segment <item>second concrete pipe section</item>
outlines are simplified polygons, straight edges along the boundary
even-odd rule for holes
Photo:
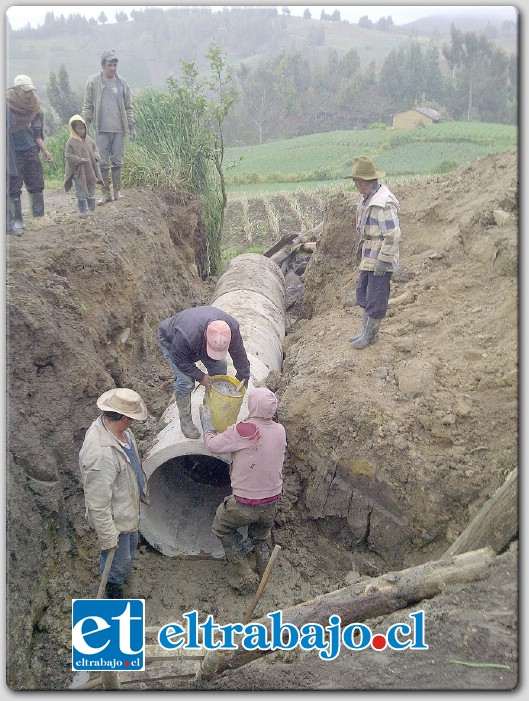
[[[201,437],[195,440],[186,438],[181,431],[176,403],[173,399],[162,416],[164,426],[144,460],[144,468],[147,476],[151,502],[150,506],[141,505],[140,530],[144,538],[162,554],[174,557],[224,557],[220,542],[210,531],[216,508],[225,496],[231,493],[229,477],[229,455],[215,456],[208,451]],[[238,321],[250,364],[251,375],[248,389],[261,385],[270,371],[281,372],[283,354],[282,343],[285,332],[285,286],[284,277],[278,265],[262,255],[247,253],[232,259],[219,279],[210,304],[228,313]],[[204,387],[198,385],[191,398],[193,422],[201,429],[199,408],[204,396]],[[247,402],[245,397],[238,418],[247,416]],[[228,355],[228,375],[235,376],[235,370]]]

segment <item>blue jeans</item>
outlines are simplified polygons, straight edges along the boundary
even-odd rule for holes
[[[373,271],[367,271],[361,270],[356,289],[356,297],[357,305],[364,309],[369,317],[376,319],[380,319],[386,316],[390,291],[390,283],[392,274],[387,272],[381,276],[374,276]]]
[[[184,373],[176,366],[171,357],[170,352],[166,346],[162,342],[158,336],[159,345],[163,356],[175,376],[175,381],[174,386],[176,394],[190,394],[194,389],[196,380],[192,377]],[[227,372],[227,362],[225,359],[216,361],[208,358],[202,361],[207,370],[209,375],[225,375]]]
[[[108,578],[108,583],[112,583],[120,585],[124,583],[126,577],[131,570],[139,538],[139,531],[133,531],[128,533],[122,533],[119,535],[118,544],[110,570]],[[103,572],[109,550],[102,550],[100,554],[100,563],[99,568],[101,576]]]
[[[77,181],[74,181],[76,196],[78,201],[78,205],[80,213],[86,212],[86,206],[88,202],[89,211],[95,211],[95,185],[88,186],[88,194],[85,194],[84,190]]]

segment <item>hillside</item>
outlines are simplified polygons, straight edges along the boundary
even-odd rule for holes
[[[198,70],[205,70],[207,66],[204,58],[209,44],[214,37],[227,54],[230,65],[237,66],[242,62],[254,62],[276,56],[282,52],[304,52],[310,59],[331,48],[343,53],[352,49],[359,53],[363,66],[373,62],[379,66],[392,49],[408,46],[411,41],[419,41],[425,46],[431,45],[432,35],[419,33],[416,26],[405,28],[396,27],[390,32],[381,32],[375,28],[367,29],[345,22],[329,22],[284,15],[265,8],[241,8],[212,13],[210,8],[152,8],[137,13],[134,18],[121,23],[84,25],[79,28],[55,28],[46,32],[24,31],[6,31],[6,79],[8,86],[17,74],[29,74],[40,90],[40,95],[46,105],[45,89],[51,71],[57,74],[62,63],[66,66],[72,90],[82,94],[87,76],[99,71],[101,51],[110,48],[115,48],[120,58],[120,70],[135,90],[150,87],[163,88],[168,75],[180,75],[180,60],[197,60]],[[516,52],[516,36],[509,41],[509,52]],[[454,13],[454,24],[458,24],[458,13]]]
[[[364,351],[353,351],[348,339],[359,328],[360,313],[350,302],[357,275],[351,226],[352,193],[338,193],[324,204],[324,230],[303,276],[304,297],[289,321],[282,374],[267,380],[280,398],[279,418],[287,429],[288,449],[284,491],[273,536],[283,552],[255,615],[286,608],[354,582],[366,581],[381,573],[439,558],[518,464],[518,154],[515,150],[487,156],[433,180],[397,186],[403,235],[400,270],[394,276],[389,315],[380,330],[380,342]],[[199,202],[181,192],[165,193],[139,189],[97,211],[93,220],[79,221],[71,198],[46,192],[47,215],[7,242],[8,403],[7,500],[7,685],[12,689],[64,690],[71,682],[71,599],[93,595],[97,583],[95,534],[86,526],[77,457],[86,429],[97,414],[96,397],[111,386],[133,386],[143,395],[151,415],[135,431],[145,456],[162,424],[160,419],[172,397],[172,378],[155,342],[159,320],[186,306],[208,303],[215,280],[200,281],[194,262],[206,246]],[[518,682],[517,543],[490,565],[482,581],[447,586],[441,594],[424,602],[428,650],[417,655],[370,651],[343,655],[330,665],[309,654],[286,656],[279,653],[240,669],[229,671],[208,685],[209,689],[335,690],[452,689],[508,690]],[[238,597],[228,587],[223,563],[211,560],[180,560],[163,556],[143,541],[136,564],[133,596],[145,597],[148,625],[163,625],[183,611],[197,610],[202,619],[211,614],[221,623],[238,621],[252,599]],[[188,688],[188,682],[171,679],[155,683],[158,689]],[[382,631],[389,619],[380,617],[367,623]],[[404,620],[410,610],[393,613],[388,622]]]
[[[464,7],[460,7],[454,17],[447,17],[446,15],[428,14],[417,20],[402,25],[402,30],[413,30],[420,34],[429,34],[449,38],[452,23],[462,32],[485,32],[493,36],[498,32],[498,28],[506,21],[510,23],[512,14],[506,12],[506,8],[483,6],[480,15],[466,13]],[[515,32],[514,25],[511,32]]]

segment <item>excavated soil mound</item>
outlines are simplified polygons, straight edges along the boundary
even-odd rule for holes
[[[353,301],[357,274],[353,220],[354,193],[337,194],[328,202],[323,233],[304,275],[305,290],[300,316],[290,320],[283,375],[268,381],[280,398],[280,420],[286,425],[289,447],[284,494],[273,537],[283,550],[255,616],[296,604],[361,579],[440,557],[517,464],[517,396],[518,210],[517,152],[485,157],[462,169],[427,182],[393,188],[401,203],[401,268],[394,276],[391,305],[376,345],[356,352],[347,339],[359,328],[360,314]],[[97,414],[95,399],[111,386],[132,386],[143,395],[151,414],[134,429],[144,454],[150,447],[172,393],[172,379],[155,343],[158,321],[187,306],[208,303],[215,280],[202,281],[198,273],[207,247],[199,203],[180,192],[161,196],[139,189],[123,200],[98,209],[92,221],[78,221],[73,200],[60,191],[46,193],[47,215],[39,222],[28,221],[23,237],[7,239],[7,433],[7,602],[8,624],[7,678],[10,688],[65,689],[70,683],[70,599],[94,596],[97,589],[95,534],[86,526],[77,459],[84,433]],[[428,651],[414,654],[352,653],[325,664],[314,654],[270,656],[207,683],[209,689],[511,689],[517,684],[517,550],[515,546],[498,558],[482,582],[449,586],[442,594],[424,603]],[[237,597],[229,588],[222,562],[166,559],[144,542],[139,549],[131,595],[147,599],[147,625],[162,625],[193,609],[223,623],[240,621],[252,597]],[[406,610],[369,622],[376,630],[407,618]],[[185,682],[166,680],[157,688],[185,688]]]

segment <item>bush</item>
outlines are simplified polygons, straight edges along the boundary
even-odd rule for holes
[[[444,160],[438,164],[435,168],[433,173],[439,174],[443,174],[449,172],[458,168],[460,164],[454,160]]]
[[[69,129],[67,125],[63,125],[55,136],[46,138],[45,141],[46,147],[52,156],[53,162],[47,162],[42,160],[44,176],[46,181],[60,182],[61,184],[64,182],[65,168],[65,151],[66,143],[69,137]]]

